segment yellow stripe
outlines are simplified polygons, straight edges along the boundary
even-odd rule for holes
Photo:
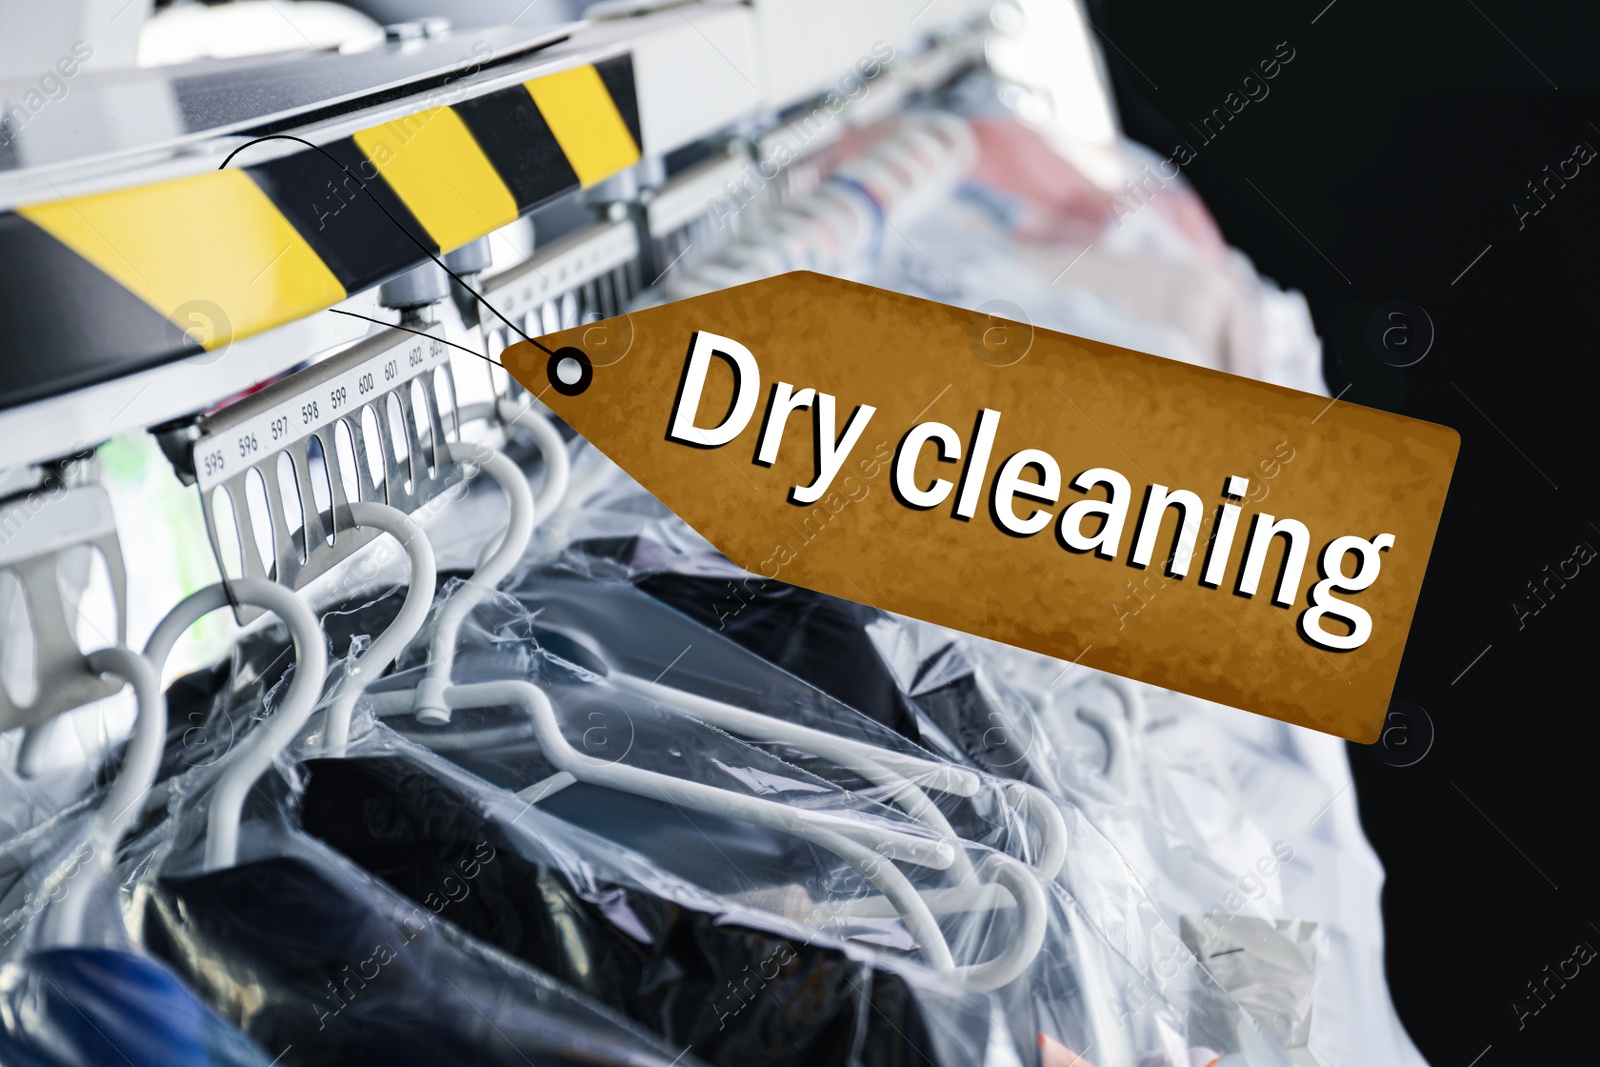
[[[596,70],[591,66],[582,66],[524,83],[583,186],[587,188],[639,161],[640,152],[626,123]]]
[[[440,106],[354,134],[355,141],[444,252],[451,251],[517,218],[517,208],[512,195],[459,116],[448,107]]]
[[[196,340],[208,349],[329,307],[347,295],[335,276],[253,181],[243,171],[229,170],[18,209],[21,213],[185,330],[198,319],[211,324]]]

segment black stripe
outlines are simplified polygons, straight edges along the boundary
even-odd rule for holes
[[[350,137],[322,146],[351,173],[344,173],[322,153],[310,149],[244,168],[341,282],[347,292],[355,293],[416,265],[425,258],[417,247],[396,225],[397,221],[436,253],[439,247]],[[374,200],[380,201],[394,219],[387,217]]]
[[[642,151],[642,138],[631,54],[625,54],[593,64],[606,88],[612,97],[632,136],[636,147]]]
[[[579,185],[579,180],[525,86],[517,85],[452,105],[512,194],[521,213]]]
[[[4,341],[0,343],[0,410],[116,378],[183,357],[205,357],[200,347],[168,320],[91,263],[22,216],[0,212],[0,275],[10,282],[0,287],[0,321],[5,323]],[[199,315],[210,309],[169,309]],[[137,421],[137,407],[129,407],[129,421]]]

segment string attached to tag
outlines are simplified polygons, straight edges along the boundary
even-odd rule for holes
[[[249,147],[270,140],[288,140],[312,149],[326,159],[352,180],[391,223],[449,276],[487,308],[515,334],[553,358],[558,354],[530,336],[503,314],[480,293],[446,265],[441,257],[397,219],[359,177],[324,148],[300,137],[288,134],[269,134],[254,138],[230,152],[217,169],[225,169],[235,156]],[[454,345],[492,363],[499,363],[480,353]],[[332,309],[328,310],[358,318],[367,317]],[[367,319],[380,325],[393,326],[374,319]]]

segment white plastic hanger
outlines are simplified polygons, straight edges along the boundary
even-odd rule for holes
[[[515,707],[527,714],[546,758],[558,768],[558,774],[522,792],[534,800],[575,781],[583,781],[690,808],[744,820],[801,837],[832,851],[861,871],[893,904],[934,969],[950,973],[977,989],[996,989],[1014,980],[1030,966],[1043,944],[1047,912],[1043,889],[1034,873],[1013,858],[995,852],[988,857],[985,873],[1006,888],[1017,901],[1020,926],[1007,948],[995,959],[963,967],[956,966],[928,903],[884,855],[939,869],[950,868],[958,848],[948,841],[922,838],[891,827],[749,796],[591,756],[572,747],[562,735],[549,699],[531,682],[511,680],[450,686],[440,694],[452,710],[485,707]],[[380,715],[402,713],[413,708],[414,694],[398,692],[368,695]]]
[[[544,459],[545,476],[537,498],[507,491],[512,510],[506,531],[489,542],[471,578],[440,610],[431,644],[429,674],[431,689],[447,685],[462,624],[471,612],[508,573],[526,549],[542,501],[552,508],[566,491],[571,465],[560,434],[549,421],[526,405],[503,400],[496,404],[471,405],[460,412],[459,423],[497,416],[506,424],[530,432]],[[405,549],[410,567],[409,588],[400,612],[343,679],[328,711],[324,753],[337,758],[345,753],[353,710],[368,686],[388,668],[422,628],[431,604],[437,577],[436,560],[430,543],[418,523],[394,508],[359,501],[348,506],[347,520],[357,525],[370,525],[393,535]],[[491,475],[504,485],[513,480],[526,489],[520,470],[503,454],[485,445],[441,442],[445,461],[491,468]]]
[[[167,724],[167,710],[157,671],[146,657],[119,646],[91,652],[87,657],[88,668],[99,675],[120,678],[132,687],[137,709],[133,732],[116,779],[93,817],[84,839],[91,852],[73,881],[64,885],[64,894],[45,920],[44,944],[66,946],[82,943],[85,911],[93,888],[110,873],[116,850],[151,787],[158,772]],[[41,888],[42,895],[51,898],[61,872],[58,868]]]
[[[178,604],[160,621],[146,645],[145,656],[159,673],[181,634],[209,612],[232,606],[235,601],[256,605],[275,613],[289,628],[295,651],[295,673],[278,711],[245,738],[226,758],[211,797],[203,863],[206,871],[229,867],[236,863],[241,815],[249,791],[309,719],[317,703],[327,673],[327,653],[318,621],[304,600],[285,586],[259,579],[241,579],[206,587]]]
[[[167,728],[167,704],[160,686],[160,670],[180,634],[207,612],[232,605],[227,588],[219,584],[204,589],[175,606],[156,627],[142,655],[117,646],[89,653],[87,663],[94,672],[123,679],[132,687],[137,708],[132,735],[118,774],[93,817],[84,839],[91,852],[71,882],[62,881],[62,871],[53,872],[42,891],[52,898],[58,883],[65,889],[45,921],[45,944],[74,945],[82,942],[84,919],[92,889],[111,872],[118,846],[152,787],[159,769]],[[295,640],[297,673],[283,702],[286,712],[303,720],[315,701],[327,665],[318,622],[300,598],[275,583],[247,579],[233,582],[232,598],[275,612],[288,626]],[[207,847],[207,867],[231,864],[236,850],[238,820],[244,797],[259,771],[248,778],[231,770],[224,775],[213,803]]]
[[[1118,715],[1106,711],[1098,705],[1080,702],[1076,704],[1075,713],[1078,719],[1094,727],[1103,739],[1107,754],[1103,774],[1119,793],[1128,795],[1132,785],[1131,754],[1132,738],[1142,730],[1147,717],[1143,698],[1137,688],[1121,678],[1113,675],[1099,675],[1094,680],[1114,694],[1122,704],[1122,713]],[[1083,686],[1077,686],[1071,693],[1075,696]]]
[[[434,627],[426,673],[415,693],[415,709],[419,721],[432,725],[448,724],[451,709],[443,694],[450,684],[461,627],[469,615],[519,563],[531,538],[535,522],[534,497],[521,470],[502,453],[483,445],[458,442],[448,445],[448,455],[451,462],[475,464],[496,481],[505,492],[510,508],[509,525],[467,582],[443,603]]]
[[[431,544],[419,525],[403,512],[385,505],[367,502],[353,502],[347,506],[344,521],[356,525],[373,527],[394,536],[407,554],[410,572],[408,588],[399,613],[350,668],[335,691],[326,715],[324,753],[334,757],[342,756],[346,749],[353,710],[368,685],[388,668],[421,630],[432,602],[437,572]]]

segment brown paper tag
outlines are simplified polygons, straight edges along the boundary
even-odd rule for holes
[[[509,372],[735,563],[755,573],[1366,743],[1379,737],[1460,441],[1454,430],[812,273],[794,273],[542,337],[556,358],[523,341],[502,354]]]

